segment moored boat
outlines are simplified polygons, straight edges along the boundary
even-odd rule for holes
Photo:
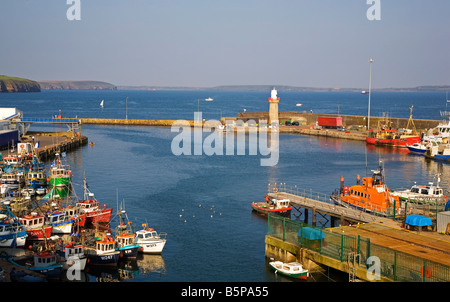
[[[441,176],[437,175],[437,183],[435,186],[432,181],[427,184],[429,185],[420,185],[414,184],[411,189],[403,190],[394,190],[392,193],[393,196],[398,196],[400,200],[409,201],[414,202],[420,204],[441,205],[445,205],[448,201],[448,197],[444,193],[443,188],[439,186]]]
[[[43,251],[38,253],[33,253],[33,255],[24,257],[11,258],[7,259],[13,264],[25,269],[39,273],[50,279],[56,279],[60,277],[62,270],[63,264],[59,263],[59,259],[58,255],[52,252],[48,251]]]
[[[297,262],[290,262],[286,263],[279,261],[273,261],[269,262],[270,267],[275,271],[275,273],[279,274],[293,278],[300,279],[307,279],[309,275],[309,271],[303,268],[302,264],[301,264]]]
[[[63,269],[66,270],[72,267],[78,270],[84,270],[86,266],[87,262],[87,257],[84,253],[84,248],[83,244],[71,242],[64,246],[64,249],[60,253],[60,261],[63,265]]]
[[[47,224],[52,226],[52,234],[69,234],[72,232],[72,228],[74,220],[66,216],[66,213],[62,212],[58,210],[57,210],[52,211],[47,213],[47,218],[46,222]]]
[[[72,173],[69,165],[62,165],[59,153],[56,153],[55,155],[57,159],[53,162],[49,172],[49,182],[51,187],[68,187],[71,185],[72,177]]]
[[[292,209],[292,207],[290,204],[290,200],[288,199],[269,199],[267,196],[265,202],[252,202],[251,206],[252,206],[253,211],[263,215],[266,215],[270,213],[277,214],[283,216],[289,216]]]
[[[135,241],[140,247],[139,251],[143,253],[154,254],[161,254],[163,250],[166,243],[166,233],[158,233],[152,228],[148,228],[147,224],[142,224],[143,229],[136,232]]]
[[[0,210],[0,247],[11,247],[13,248],[18,247],[22,247],[25,245],[27,234],[26,230],[17,217],[10,210],[6,204],[2,204]]]
[[[106,235],[103,239],[96,241],[94,247],[90,246],[85,246],[84,251],[85,255],[88,257],[89,265],[115,266],[117,265],[119,259],[120,253],[116,248],[117,243],[110,235]]]
[[[357,177],[357,184],[350,187],[344,185],[344,179],[342,176],[340,190],[332,193],[330,198],[335,203],[342,206],[355,208],[363,211],[374,212],[386,216],[394,214],[394,210],[399,214],[401,210],[400,204],[398,196],[393,196],[390,189],[385,185],[382,165],[380,160],[380,165],[379,170],[372,170],[372,177],[364,177],[361,184],[359,174]]]
[[[31,212],[30,214],[19,217],[19,220],[26,230],[27,234],[27,241],[34,241],[47,239],[51,237],[52,226],[45,224],[45,216],[39,214],[35,212]]]

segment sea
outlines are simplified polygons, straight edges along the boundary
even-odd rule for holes
[[[94,146],[89,144],[67,153],[64,161],[72,167],[75,193],[82,198],[84,177],[90,190],[100,202],[109,204],[116,213],[119,203],[123,204],[129,218],[138,230],[144,222],[159,232],[167,232],[167,243],[161,255],[142,255],[135,261],[123,263],[117,268],[90,270],[83,275],[83,281],[160,282],[322,282],[348,281],[347,275],[332,271],[314,274],[306,281],[295,281],[275,274],[270,270],[265,254],[264,238],[268,230],[267,219],[252,212],[251,201],[263,201],[269,185],[274,183],[329,195],[339,186],[340,177],[344,175],[346,184],[353,185],[358,174],[364,176],[378,168],[379,160],[383,162],[387,186],[393,189],[410,188],[414,183],[423,184],[436,180],[436,175],[440,173],[441,186],[448,189],[450,182],[450,167],[448,163],[431,161],[403,150],[369,146],[365,142],[292,134],[279,134],[279,160],[275,166],[261,166],[262,154],[186,155],[175,155],[172,150],[172,142],[179,133],[164,127],[95,125],[81,125],[81,132]],[[92,118],[193,120],[195,111],[202,111],[202,119],[217,120],[223,117],[236,117],[239,112],[255,112],[268,111],[269,91],[156,90],[76,91],[55,91],[35,93],[0,94],[0,107],[16,107],[28,118],[49,118],[56,115],[67,117]],[[368,96],[357,92],[306,92],[278,91],[280,111],[312,111],[316,113],[368,115]],[[371,97],[371,116],[380,116],[384,113],[391,117],[408,118],[413,105],[413,118],[441,120],[440,111],[446,109],[446,92],[372,92]],[[67,131],[67,126],[31,125],[31,131]],[[329,222],[322,227],[333,227]],[[214,99],[209,102],[204,100],[209,97]],[[301,220],[304,216],[291,218]],[[104,99],[104,108],[99,106]]]

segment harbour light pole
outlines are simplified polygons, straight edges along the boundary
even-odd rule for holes
[[[372,67],[373,59],[371,59],[369,60],[370,66],[369,83],[369,92],[368,109],[368,115],[367,130],[369,130],[370,126],[370,108],[371,92],[371,79]]]

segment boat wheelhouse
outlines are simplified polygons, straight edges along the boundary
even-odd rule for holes
[[[84,252],[87,257],[88,257],[90,265],[97,265],[116,266],[119,259],[120,253],[117,249],[116,251],[117,243],[111,236],[108,235],[101,240],[96,241],[95,247],[85,247]]]
[[[58,210],[57,210],[47,213],[47,224],[52,226],[52,234],[68,234],[72,233],[73,219],[68,218],[65,213]]]
[[[70,166],[62,164],[60,158],[59,153],[56,153],[56,161],[52,163],[49,174],[49,182],[52,187],[68,187],[71,185],[72,177],[72,172],[70,168]]]
[[[87,262],[87,257],[84,253],[84,245],[77,243],[71,242],[65,245],[63,250],[60,253],[61,261],[63,264],[63,269],[67,270],[72,267],[78,270],[84,270],[86,266]]]
[[[52,252],[48,251],[43,251],[39,253],[34,253],[31,257],[19,258],[9,258],[8,260],[13,264],[26,269],[43,274],[47,278],[52,279],[56,279],[60,277],[62,270],[62,265],[59,261],[58,255]]]

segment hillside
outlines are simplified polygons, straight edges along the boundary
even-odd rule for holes
[[[114,85],[109,83],[98,81],[39,81],[42,90],[48,90],[115,90],[118,88]]]
[[[41,90],[39,83],[36,82],[28,79],[0,75],[0,93],[11,92],[40,92]]]

